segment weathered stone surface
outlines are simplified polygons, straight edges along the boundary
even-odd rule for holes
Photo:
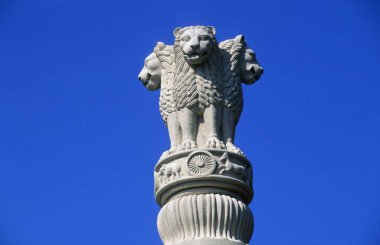
[[[196,26],[191,26],[183,28],[177,28],[174,33],[175,41],[173,46],[158,42],[152,53],[146,59],[143,68],[138,77],[148,89],[153,90],[161,88],[160,101],[160,109],[161,115],[168,128],[171,144],[171,148],[164,154],[170,154],[178,151],[189,150],[197,148],[212,148],[225,149],[238,153],[243,153],[234,144],[235,131],[243,106],[243,97],[241,83],[252,84],[260,78],[263,70],[256,58],[255,52],[249,48],[243,35],[239,35],[233,39],[226,40],[218,44],[215,37],[215,31],[214,27]]]
[[[243,108],[242,84],[252,84],[261,77],[263,70],[256,58],[255,52],[247,46],[244,36],[240,35],[220,43],[216,41],[215,28],[208,26],[190,26],[174,30],[174,44],[169,46],[159,41],[151,54],[146,59],[139,78],[147,89],[154,90],[161,88],[159,104],[161,116],[168,128],[171,147],[163,153],[154,170],[156,202],[162,207],[158,217],[158,229],[164,245],[175,244],[198,244],[239,245],[248,243],[253,233],[253,217],[248,205],[253,199],[253,191],[252,166],[241,150],[234,144],[235,130]]]
[[[197,195],[189,195],[176,198],[165,205],[161,210],[158,216],[158,227],[161,238],[165,244],[247,244],[251,237],[253,230],[253,216],[248,206],[243,202],[228,195],[212,194],[199,194]]]
[[[155,188],[156,200],[160,206],[165,205],[169,200],[182,195],[206,193],[218,193],[222,194],[227,192],[248,204],[253,199],[252,183],[252,168],[248,159],[241,155],[236,153],[218,149],[206,149],[202,150],[184,151],[173,154],[162,159],[157,163],[154,174],[155,180]]]

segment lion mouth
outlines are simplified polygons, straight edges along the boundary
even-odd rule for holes
[[[138,77],[138,78],[142,83],[144,87],[148,87],[147,86],[150,80],[151,76],[151,74],[147,73],[146,74],[142,74],[140,73]]]
[[[150,79],[151,79],[151,74],[148,73],[144,79],[140,79],[140,80],[146,88],[147,87],[148,87]]]
[[[150,76],[152,75],[148,73],[146,77],[146,86],[148,84],[152,76]]]
[[[184,53],[184,56],[189,60],[197,60],[207,55],[207,51],[201,54],[197,53],[193,53],[189,54]]]

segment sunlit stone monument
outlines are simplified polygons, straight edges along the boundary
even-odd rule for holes
[[[157,223],[160,236],[165,245],[212,245],[239,245],[248,244],[252,236],[254,223],[252,213],[248,206],[253,197],[251,164],[244,154],[234,143],[235,130],[243,108],[243,96],[241,83],[252,84],[259,79],[264,71],[256,59],[255,52],[247,46],[244,36],[240,35],[234,38],[218,43],[215,36],[215,28],[208,26],[190,26],[174,30],[174,45],[168,45],[158,42],[152,53],[145,59],[144,67],[138,76],[148,90],[160,90],[159,108],[162,118],[168,129],[171,147],[163,153],[154,169],[155,196],[157,202],[162,208],[159,213]]]

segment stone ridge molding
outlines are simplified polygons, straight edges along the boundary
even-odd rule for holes
[[[246,203],[250,203],[253,197],[252,182],[252,168],[248,159],[241,155],[223,150],[211,149],[205,150],[198,150],[182,152],[171,155],[166,158],[160,160],[156,165],[154,174],[155,192],[157,203],[161,206],[165,205],[168,201],[178,196],[194,193],[210,193],[210,189],[215,193],[223,194],[227,191],[232,195]]]
[[[238,245],[249,244],[253,231],[253,216],[248,206],[253,198],[253,176],[252,165],[241,150],[235,144],[235,129],[239,121],[243,108],[243,95],[242,84],[252,84],[259,80],[264,71],[256,58],[256,54],[248,45],[243,35],[217,43],[215,27],[209,26],[188,26],[174,29],[174,42],[171,46],[158,41],[151,54],[146,59],[138,78],[148,90],[160,90],[159,107],[161,116],[168,129],[170,144],[170,148],[162,154],[154,169],[154,189],[157,202],[162,208],[158,216],[158,230],[164,245],[204,244],[209,245]]]
[[[189,195],[177,198],[170,202],[161,209],[158,218],[158,225],[160,234],[164,244],[243,244],[247,244],[252,236],[253,230],[253,216],[247,205],[243,202],[227,195],[213,194],[200,194],[196,195]]]

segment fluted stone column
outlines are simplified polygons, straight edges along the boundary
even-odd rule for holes
[[[162,208],[158,216],[158,227],[161,238],[164,244],[216,244],[237,245],[248,244],[253,232],[253,216],[248,206],[253,197],[252,182],[252,170],[250,162],[242,155],[224,150],[209,149],[201,150],[187,151],[171,155],[160,160],[155,167],[155,188],[156,200]]]

